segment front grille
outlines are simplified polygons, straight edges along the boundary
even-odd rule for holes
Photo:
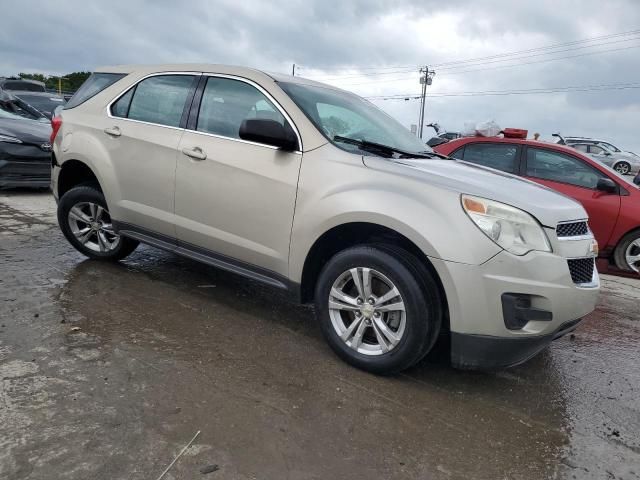
[[[592,282],[595,265],[595,258],[582,258],[580,259],[571,259],[567,260],[571,276],[574,283],[579,284],[586,284]]]
[[[565,223],[558,224],[556,229],[558,238],[569,237],[583,236],[589,233],[588,225],[586,221],[581,221],[577,222]]]

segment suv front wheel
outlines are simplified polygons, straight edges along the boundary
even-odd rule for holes
[[[66,192],[59,201],[57,213],[59,226],[67,240],[79,251],[89,258],[95,259],[116,261],[124,258],[134,251],[138,244],[135,240],[120,236],[113,229],[112,222],[103,193],[93,185],[82,185],[73,188]]]
[[[372,373],[385,374],[395,373],[410,367],[424,357],[433,346],[438,336],[442,320],[442,303],[437,285],[428,269],[423,267],[420,261],[407,252],[392,246],[355,246],[337,254],[325,265],[316,285],[315,302],[322,332],[333,350],[348,363]]]

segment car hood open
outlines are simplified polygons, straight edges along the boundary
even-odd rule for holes
[[[362,159],[367,167],[396,172],[418,178],[423,182],[440,188],[490,199],[513,206],[528,212],[544,225],[554,229],[558,222],[582,219],[589,217],[581,204],[569,197],[528,180],[492,169],[452,159],[387,159],[365,155]]]

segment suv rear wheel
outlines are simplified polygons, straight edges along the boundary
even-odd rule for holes
[[[67,240],[79,251],[88,257],[94,259],[117,261],[129,255],[138,245],[137,241],[120,236],[114,231],[104,195],[93,185],[82,185],[71,189],[64,194],[60,200],[57,213],[59,225]]]
[[[628,175],[631,169],[631,165],[628,163],[623,161],[615,164],[614,169],[616,171],[622,175]]]
[[[438,288],[431,274],[424,268],[420,268],[420,262],[406,251],[386,246],[358,246],[342,251],[331,258],[321,273],[316,287],[315,302],[322,332],[333,350],[348,363],[367,371],[380,374],[390,374],[406,369],[424,357],[433,346],[439,333],[442,320],[442,304]]]
[[[614,260],[618,268],[628,271],[634,271],[640,273],[640,230],[637,230],[624,236],[616,248],[614,255]]]

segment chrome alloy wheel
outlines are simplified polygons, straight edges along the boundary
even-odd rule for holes
[[[634,271],[640,273],[640,237],[629,244],[626,250],[625,254],[625,258],[628,266]]]
[[[329,313],[334,330],[346,345],[359,353],[366,355],[382,355],[394,349],[402,339],[406,324],[406,314],[404,301],[399,291],[389,278],[374,269],[359,267],[343,272],[333,283],[329,296]]]
[[[69,210],[68,217],[68,223],[73,234],[78,241],[89,249],[95,252],[104,253],[110,252],[118,247],[120,243],[120,236],[114,232],[110,216],[107,210],[95,203],[87,202],[82,202],[75,205]]]
[[[626,163],[625,162],[621,162],[615,166],[615,170],[622,175],[626,175],[628,174],[630,170],[630,166]]]

